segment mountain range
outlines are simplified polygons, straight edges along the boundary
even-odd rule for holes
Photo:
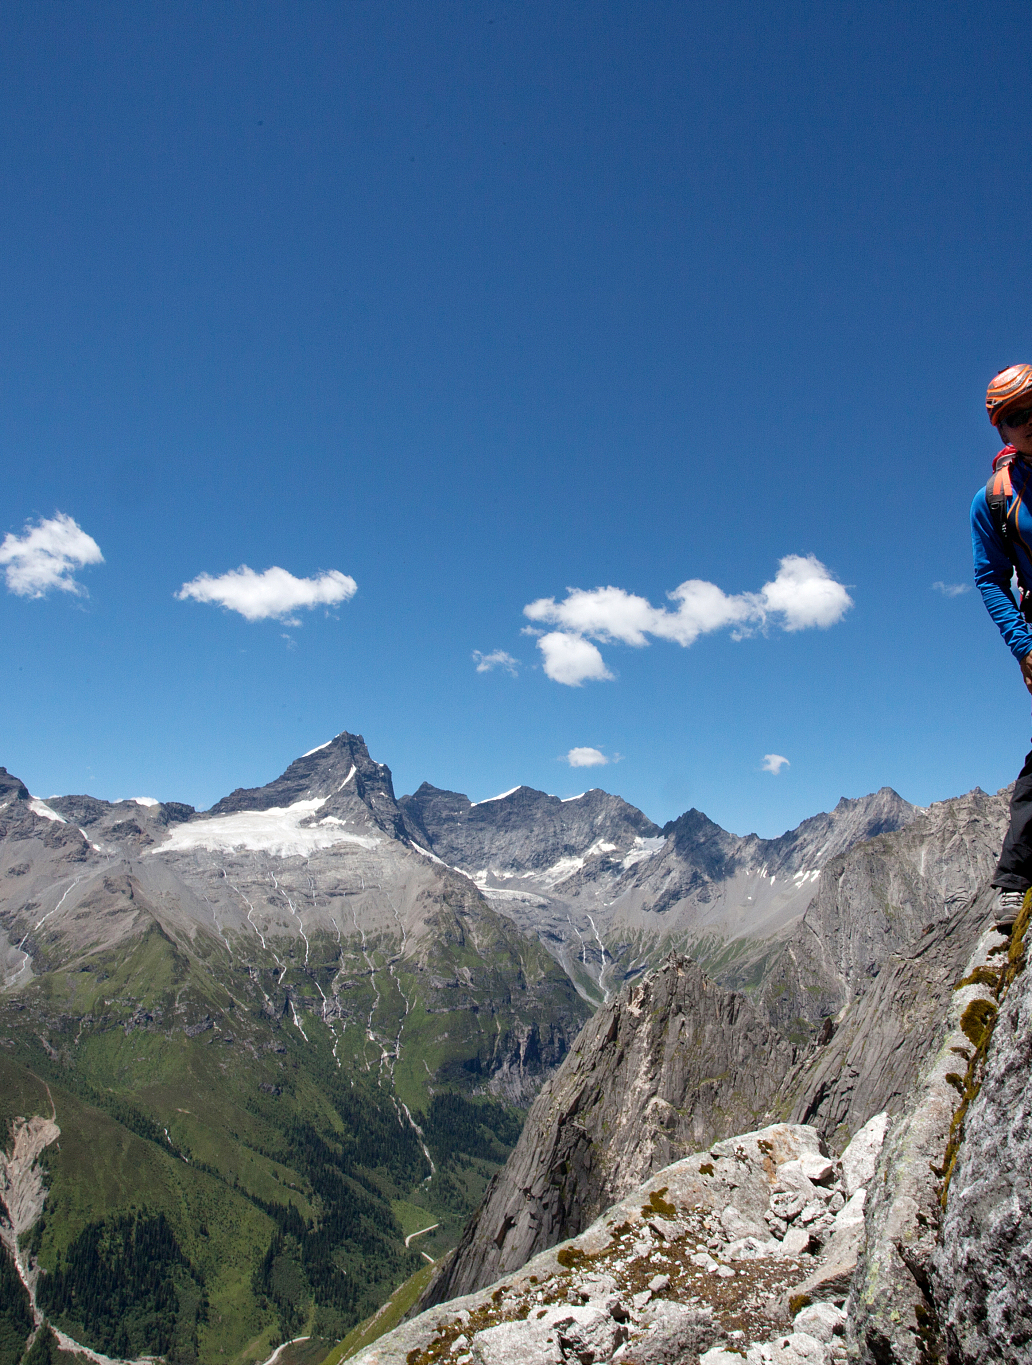
[[[345,732],[301,757],[263,788],[235,790],[204,813],[176,801],[105,801],[86,795],[38,798],[0,769],[0,1120],[11,1136],[5,1163],[8,1267],[67,1340],[118,1357],[159,1353],[171,1362],[263,1360],[277,1340],[304,1335],[331,1343],[385,1299],[396,1283],[452,1246],[518,1138],[527,1106],[569,1052],[583,1023],[674,951],[689,953],[711,999],[744,1027],[743,1076],[763,1054],[769,1078],[736,1108],[722,1089],[692,1107],[693,1121],[671,1129],[660,1104],[639,1116],[655,1152],[673,1153],[764,1109],[788,1073],[818,1069],[846,1015],[870,997],[893,954],[978,888],[1001,832],[1007,801],[978,792],[921,811],[886,788],[815,817],[775,840],[728,834],[694,809],[661,829],[623,800],[596,789],[566,802],[524,786],[482,803],[428,785],[396,800],[389,768],[371,758],[361,737]],[[29,1224],[15,1226],[16,1120],[36,1115],[60,1129],[23,1167],[45,1173]],[[128,1273],[146,1246],[165,1268],[165,1297]],[[852,1092],[840,1081],[821,1101],[846,1133]]]

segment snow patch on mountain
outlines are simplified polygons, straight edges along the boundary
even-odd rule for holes
[[[490,798],[486,798],[481,801],[471,803],[471,808],[484,805],[501,800],[511,795],[520,790],[519,784],[517,786],[502,793]]]
[[[547,899],[530,892],[514,889],[509,889],[486,886],[479,886],[482,895],[490,901],[503,902],[516,902],[545,908],[549,903]]]
[[[200,848],[229,851],[237,848],[265,852],[278,857],[303,856],[341,842],[354,843],[369,850],[382,842],[375,837],[346,832],[338,817],[328,816],[317,822],[306,824],[325,803],[328,797],[295,802],[287,807],[272,807],[264,810],[244,811],[178,826],[167,840],[148,854],[184,851]]]
[[[64,824],[68,823],[65,819],[54,811],[42,800],[38,798],[32,798],[29,802],[29,807],[36,815],[54,822]]]
[[[316,746],[301,756],[305,758],[324,749],[328,748],[333,741],[331,740]]]
[[[637,835],[634,840],[634,844],[621,861],[621,866],[626,870],[653,856],[661,850],[666,844],[665,837],[644,838]]]
[[[421,855],[437,863],[442,866],[448,866],[444,861],[428,850],[422,847],[410,838],[409,842],[414,850]]]

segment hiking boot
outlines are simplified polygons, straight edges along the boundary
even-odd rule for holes
[[[1022,891],[1001,891],[998,896],[995,913],[995,924],[998,931],[1009,934],[1012,930],[1015,922],[1022,909],[1026,893]]]

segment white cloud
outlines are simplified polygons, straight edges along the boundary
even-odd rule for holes
[[[777,576],[761,590],[764,614],[782,615],[782,627],[789,632],[815,627],[825,629],[838,622],[853,604],[844,586],[832,578],[825,566],[811,554],[807,556],[789,555],[780,560]]]
[[[332,606],[349,600],[358,589],[354,578],[335,569],[310,578],[298,578],[276,565],[260,574],[243,565],[216,578],[204,573],[182,586],[175,595],[178,600],[194,599],[200,602],[214,603],[238,612],[249,621],[276,619],[292,627],[302,624],[293,614],[300,608],[310,609],[319,605]]]
[[[70,516],[56,511],[53,518],[41,519],[36,526],[27,522],[22,536],[8,534],[0,545],[0,565],[6,565],[5,577],[8,590],[17,595],[30,598],[43,598],[51,588],[86,596],[86,589],[74,579],[74,571],[83,566],[105,562],[99,546]]]
[[[521,662],[500,648],[486,655],[478,650],[473,651],[472,657],[476,660],[476,671],[482,673],[491,671],[496,668],[501,668],[513,677],[517,676],[518,668]]]
[[[610,761],[598,748],[586,747],[573,747],[566,755],[566,760],[571,767],[587,767],[607,765]]]
[[[601,655],[596,646],[577,634],[562,632],[553,632],[543,635],[538,642],[538,647],[544,655],[544,671],[552,680],[572,686],[579,686],[586,680],[610,680],[613,676],[606,668]]]
[[[669,639],[687,648],[701,635],[731,625],[737,640],[773,624],[791,632],[812,627],[826,628],[838,622],[853,604],[844,586],[813,556],[788,555],[780,561],[777,576],[757,593],[726,594],[714,584],[701,580],[688,580],[666,595],[676,608],[655,608],[647,599],[611,586],[589,590],[569,588],[563,601],[543,597],[525,606],[524,615],[530,620],[561,628],[544,636],[537,642],[545,657],[545,674],[557,681],[576,686],[588,678],[611,678],[599,652],[584,637],[607,643],[618,642],[641,648],[649,643],[648,636]]]
[[[971,590],[971,585],[967,583],[949,584],[938,581],[932,584],[932,589],[937,591],[948,598],[953,598],[963,594]]]
[[[766,754],[763,759],[762,770],[770,773],[774,775],[778,775],[783,767],[791,766],[789,760],[783,756],[775,754]]]

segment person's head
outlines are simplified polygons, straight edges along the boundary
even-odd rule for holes
[[[986,408],[991,422],[998,429],[1003,440],[1014,447],[1020,454],[1032,457],[1032,364],[1020,364],[1007,367],[994,376],[989,385],[986,396]]]

